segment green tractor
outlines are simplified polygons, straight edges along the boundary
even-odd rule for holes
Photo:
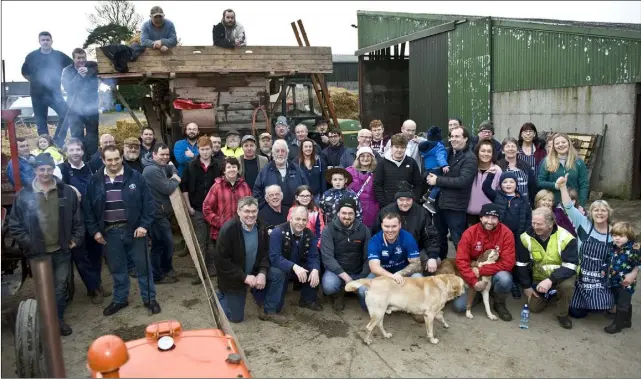
[[[316,132],[314,130],[317,121],[323,119],[323,116],[310,77],[288,77],[272,80],[271,97],[270,101],[272,109],[271,116],[272,127],[274,126],[277,118],[280,116],[285,116],[291,128],[299,124],[305,124],[310,131],[309,135],[311,139]],[[356,147],[358,143],[357,140],[357,134],[361,127],[359,120],[345,119],[338,118],[338,126],[342,132],[345,147]],[[333,127],[333,121],[329,119],[329,126]]]

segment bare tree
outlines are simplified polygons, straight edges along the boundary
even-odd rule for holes
[[[125,0],[109,0],[107,1],[101,1],[96,5],[94,14],[88,15],[88,18],[92,26],[88,31],[92,31],[95,27],[112,24],[120,25],[125,27],[133,33],[137,29],[143,18],[140,14],[136,13],[135,5],[131,1]]]

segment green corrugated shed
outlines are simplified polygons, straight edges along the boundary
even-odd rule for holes
[[[476,127],[491,115],[491,93],[518,90],[633,83],[641,81],[641,24],[622,24],[533,19],[484,18],[475,16],[399,13],[358,11],[358,47],[362,49],[443,24],[454,20],[458,22],[454,30],[448,32],[448,111],[451,116],[460,116],[468,126]],[[429,44],[414,44],[418,46],[429,46]]]

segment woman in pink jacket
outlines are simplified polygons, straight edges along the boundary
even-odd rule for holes
[[[362,205],[362,220],[364,225],[371,229],[376,221],[380,209],[375,197],[373,185],[374,179],[374,171],[376,168],[377,162],[374,156],[373,150],[369,147],[363,147],[358,149],[353,165],[345,169],[352,175],[353,181],[348,187],[356,193],[358,198]]]

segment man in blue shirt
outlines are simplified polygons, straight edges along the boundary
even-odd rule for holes
[[[368,245],[368,256],[369,266],[371,273],[367,278],[373,278],[377,276],[386,276],[391,278],[400,284],[404,284],[404,277],[423,277],[418,246],[412,234],[406,231],[401,229],[401,218],[399,214],[394,212],[390,212],[383,215],[381,224],[382,230],[372,237]],[[358,293],[360,297],[364,299],[367,287],[361,286]]]
[[[163,52],[165,52],[170,48],[176,47],[178,42],[174,23],[166,19],[161,7],[155,6],[151,8],[150,19],[143,23],[141,30],[141,45],[148,48],[158,49]]]
[[[274,228],[269,237],[269,255],[270,267],[268,273],[264,309],[264,313],[259,315],[259,319],[280,323],[286,322],[278,313],[282,310],[289,280],[294,279],[302,284],[299,306],[316,311],[322,311],[322,307],[317,301],[317,287],[320,282],[320,258],[317,246],[318,241],[311,230],[306,227],[308,220],[308,212],[306,207],[298,206],[291,211],[291,221]]]
[[[22,186],[29,184],[34,180],[35,176],[34,168],[31,162],[35,162],[35,157],[30,152],[29,142],[23,137],[17,137],[16,142],[18,153],[19,173]],[[14,182],[13,171],[13,161],[10,160],[7,167],[7,174],[9,182],[15,187],[16,183]]]
[[[198,140],[199,132],[198,125],[192,122],[185,126],[185,139],[177,141],[174,145],[174,155],[177,165],[178,175],[182,177],[184,169],[189,162],[190,162],[199,154],[197,140]]]

